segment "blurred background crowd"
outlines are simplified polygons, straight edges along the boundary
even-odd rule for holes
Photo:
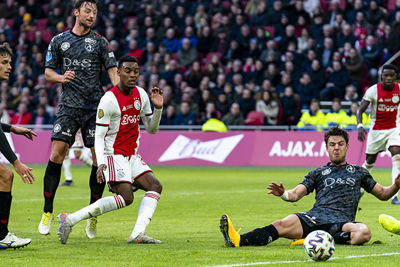
[[[325,127],[341,117],[339,124],[346,126],[354,124],[354,108],[366,89],[378,80],[378,68],[400,49],[400,0],[237,0],[226,1],[220,0],[146,0],[140,1],[120,0],[100,0],[97,20],[94,30],[106,37],[113,49],[117,59],[124,54],[135,56],[140,63],[141,75],[137,85],[147,89],[157,85],[164,90],[164,113],[160,125],[202,125],[214,114],[227,125],[296,125],[300,127],[317,122],[318,127]],[[0,3],[0,43],[9,42],[14,50],[13,71],[9,81],[1,82],[1,121],[16,124],[52,124],[61,90],[61,85],[48,83],[44,76],[45,55],[49,42],[54,35],[72,28],[74,24],[73,7],[74,1],[50,0],[29,0],[25,1],[5,0]],[[331,111],[323,113],[319,110],[319,101],[332,101]],[[112,87],[105,71],[102,80],[104,91]],[[352,103],[349,109],[342,110],[341,101],[348,101]]]

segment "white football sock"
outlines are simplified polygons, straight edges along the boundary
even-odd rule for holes
[[[92,159],[86,155],[82,152],[81,153],[81,154],[79,158],[79,160],[86,164],[87,166],[91,167],[93,163]]]
[[[369,164],[365,161],[362,166],[363,167],[369,171],[369,173],[374,166],[374,163],[370,164]]]
[[[160,196],[160,194],[154,191],[147,191],[144,196],[140,204],[138,211],[138,217],[134,228],[132,232],[131,236],[135,236],[140,233],[145,232],[145,230],[147,226],[150,222],[159,200]]]
[[[69,157],[67,156],[66,156],[63,162],[63,164],[64,176],[66,181],[72,181],[71,166],[71,161]]]
[[[397,154],[392,157],[392,184],[393,184],[395,180],[399,173],[400,161],[400,155]],[[397,193],[391,198],[397,197],[398,195],[398,193]]]
[[[76,225],[79,221],[93,217],[98,216],[107,212],[122,208],[126,206],[123,198],[120,194],[115,196],[110,196],[102,198],[98,200],[90,205],[85,207],[78,211],[68,215],[68,219],[72,225]]]

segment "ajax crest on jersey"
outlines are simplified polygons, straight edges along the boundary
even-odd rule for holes
[[[134,107],[137,109],[135,110],[140,110],[141,106],[141,104],[139,100],[135,100],[134,103]]]
[[[317,261],[325,261],[329,259],[334,253],[335,249],[335,245],[333,237],[328,233],[324,231],[320,230],[316,230],[307,235],[304,242],[304,248],[305,252],[312,260]]]
[[[392,100],[392,102],[396,104],[397,103],[399,102],[399,96],[397,95],[393,95]]]

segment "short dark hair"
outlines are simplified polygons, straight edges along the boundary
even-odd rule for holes
[[[12,51],[9,44],[6,42],[0,45],[0,55],[5,56],[7,55],[11,57],[12,55]]]
[[[342,136],[345,140],[346,144],[348,144],[349,136],[348,138],[348,133],[344,130],[336,126],[335,127],[331,127],[325,134],[324,136],[325,144],[328,144],[328,139],[332,136]]]
[[[129,55],[125,55],[121,57],[118,61],[118,68],[121,68],[123,63],[126,62],[137,62],[137,59],[134,57]]]
[[[88,3],[92,3],[96,5],[97,8],[98,6],[98,0],[76,0],[75,3],[75,4],[74,8],[79,10],[85,2]]]
[[[396,68],[398,67],[392,64],[386,64],[384,65],[383,65],[382,69],[382,73],[385,69],[389,69],[394,70],[397,75],[398,69]]]

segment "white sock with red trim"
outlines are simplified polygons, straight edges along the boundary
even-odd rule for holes
[[[398,154],[397,154],[392,157],[392,184],[393,184],[399,173],[400,161],[400,155]],[[398,195],[398,193],[397,193],[391,198],[397,197]]]
[[[154,212],[157,206],[160,196],[160,194],[154,191],[147,191],[144,196],[140,204],[138,211],[138,217],[134,228],[132,232],[131,236],[135,237],[140,233],[145,232],[145,230],[147,226],[150,222],[152,218]]]
[[[124,199],[120,194],[115,196],[110,196],[102,198],[98,200],[90,205],[85,207],[78,211],[68,215],[68,219],[73,226],[82,220],[97,216],[114,210],[122,208],[126,206]]]

